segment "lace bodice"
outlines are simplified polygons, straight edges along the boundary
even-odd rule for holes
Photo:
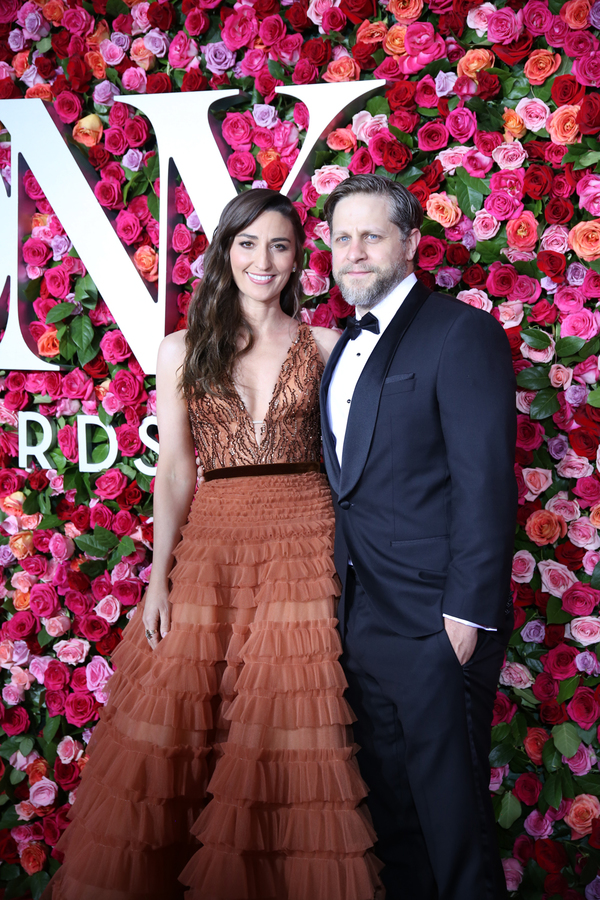
[[[291,345],[282,366],[264,419],[260,444],[257,438],[253,421],[237,391],[231,396],[217,396],[207,395],[189,402],[189,414],[192,432],[200,461],[207,471],[226,467],[277,463],[318,462],[320,457],[319,398],[319,384],[324,367],[309,325],[301,322],[295,341]]]

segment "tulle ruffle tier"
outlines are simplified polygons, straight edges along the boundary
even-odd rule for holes
[[[113,658],[117,672],[109,684],[109,700],[90,744],[90,758],[71,814],[74,821],[58,845],[67,855],[46,896],[61,900],[167,900],[247,900],[372,900],[379,882],[376,862],[370,853],[374,832],[359,806],[366,792],[356,765],[349,727],[353,717],[342,695],[346,684],[338,661],[341,650],[334,614],[338,587],[332,563],[333,510],[325,478],[317,473],[209,481],[199,489],[178,547],[172,577],[172,629],[153,654],[148,648],[138,610]]]

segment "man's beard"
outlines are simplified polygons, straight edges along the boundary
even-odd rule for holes
[[[371,309],[391,292],[408,274],[408,265],[406,260],[402,260],[393,265],[385,268],[370,266],[364,269],[360,269],[356,265],[348,264],[333,273],[344,299],[347,303],[365,311]],[[345,282],[343,276],[349,272],[357,270],[373,272],[376,277],[369,285],[365,286],[358,284],[349,284]]]

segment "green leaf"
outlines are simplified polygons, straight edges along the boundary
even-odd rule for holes
[[[91,343],[94,337],[94,328],[91,321],[87,315],[83,314],[76,317],[71,324],[71,337],[79,351],[83,351],[87,349]]]
[[[596,408],[600,407],[600,388],[596,388],[595,390],[591,391],[588,395],[586,399],[587,404],[591,406]]]
[[[540,350],[548,348],[551,343],[551,338],[549,334],[537,328],[528,328],[521,331],[521,336],[524,342],[533,349]]]
[[[390,115],[391,111],[389,104],[385,96],[377,95],[367,101],[366,106],[367,111],[373,116],[381,114],[388,116]],[[437,109],[435,114],[438,114]]]
[[[11,785],[16,785],[22,782],[27,776],[27,772],[17,769],[12,769],[10,773],[9,780]]]
[[[521,814],[521,805],[518,799],[509,791],[503,795],[501,803],[500,813],[498,817],[498,823],[502,829],[509,829],[519,817]]]
[[[480,262],[485,265],[487,265],[499,259],[499,251],[507,243],[497,239],[492,241],[477,241],[475,250],[480,254]]]
[[[39,526],[42,529],[48,529],[55,528],[61,525],[63,521],[56,515],[53,514],[49,515],[44,515],[41,522]]]
[[[589,773],[587,775],[574,777],[574,781],[578,792],[591,794],[600,797],[600,776]]]
[[[540,704],[540,701],[534,696],[533,692],[529,689],[514,688],[513,692],[517,697],[521,699],[523,703],[527,706],[534,707]]]
[[[109,17],[116,18],[119,14],[127,15],[130,11],[126,4],[121,0],[107,0],[106,7],[106,12]]]
[[[568,722],[554,726],[552,730],[552,735],[557,750],[563,755],[568,758],[573,757],[582,741],[574,725]]]
[[[39,646],[43,647],[49,644],[54,638],[49,634],[45,628],[42,628],[38,635],[37,634]]]
[[[20,866],[16,865],[11,865],[3,864],[1,871],[2,875],[2,879],[5,881],[11,881],[16,878],[20,876],[22,872]]]
[[[581,676],[579,675],[575,675],[560,682],[559,692],[557,698],[557,702],[560,704],[572,698],[580,682]]]
[[[524,369],[517,374],[517,384],[527,390],[537,390],[549,387],[550,383],[547,371],[542,368],[534,365],[533,367]]]
[[[46,37],[36,42],[36,48],[40,54],[46,53],[48,51],[52,48],[51,37]]]
[[[518,100],[527,96],[531,89],[531,85],[524,75],[518,75],[515,79],[514,83],[508,95],[508,99],[513,100]]]
[[[561,599],[550,595],[546,610],[546,621],[550,624],[565,624],[571,620],[572,616],[562,609]]]
[[[562,799],[562,782],[560,772],[556,772],[548,777],[541,794],[540,798],[553,808],[557,810]]]
[[[483,194],[480,192],[465,184],[461,181],[457,181],[456,188],[456,194],[459,205],[463,212],[469,217],[474,215],[483,207]]]
[[[560,405],[557,398],[558,389],[548,388],[538,392],[531,404],[529,413],[530,418],[540,420],[548,417],[560,410]]]
[[[23,512],[27,515],[31,515],[39,512],[39,497],[40,495],[35,492],[31,492],[26,496],[22,506]]]
[[[109,551],[113,549],[118,545],[119,541],[116,535],[100,526],[96,526],[91,534],[85,534],[75,538],[75,542],[82,551],[93,557],[105,557]]]
[[[118,550],[121,556],[127,556],[131,554],[135,551],[135,545],[131,537],[125,535],[120,541],[118,546]]]
[[[158,155],[156,155],[149,157],[145,166],[145,174],[148,181],[151,186],[159,175],[160,167],[160,163]]]
[[[50,874],[44,871],[40,871],[30,876],[29,883],[30,889],[32,894],[33,900],[40,900],[41,896],[49,882],[50,878]]]
[[[422,170],[414,166],[412,166],[401,173],[395,176],[395,181],[407,187],[420,178],[422,174]],[[427,222],[433,220],[425,220],[424,226]]]
[[[484,178],[479,178],[469,175],[464,167],[460,166],[456,170],[456,176],[458,180],[462,182],[467,186],[480,193],[487,195],[491,193],[490,189]]]
[[[282,66],[275,60],[268,60],[268,66],[270,74],[275,78],[282,80],[286,78],[286,74]]]
[[[516,749],[512,741],[506,740],[499,744],[491,750],[489,757],[490,765],[493,767],[501,767],[509,763],[515,754]]]
[[[552,738],[544,744],[542,751],[542,758],[543,764],[547,771],[552,772],[559,771],[562,767],[562,755],[557,749]]]
[[[106,570],[106,564],[101,560],[88,560],[80,564],[79,569],[91,579],[99,576]]]
[[[43,730],[43,735],[44,739],[47,743],[51,742],[57,733],[62,721],[62,717],[58,715],[48,719]]]
[[[393,134],[398,140],[406,145],[410,148],[413,148],[414,144],[412,136],[403,132],[397,127],[392,125],[388,125],[388,128],[391,134]],[[346,162],[346,166],[348,165]]]
[[[574,355],[584,346],[585,342],[584,338],[573,336],[567,336],[556,341],[556,352],[558,356],[563,357]]]
[[[14,806],[11,806],[5,811],[0,819],[0,829],[11,828],[16,827],[19,823],[18,815]]]
[[[147,197],[148,203],[148,208],[151,214],[155,220],[159,220],[159,200],[155,193],[151,192]]]
[[[55,323],[64,319],[73,313],[76,304],[69,302],[62,302],[64,303],[59,303],[48,311],[46,318],[46,323],[49,324]]]
[[[586,153],[579,157],[578,164],[578,168],[583,168],[595,165],[600,159],[600,152],[596,151],[591,151]]]

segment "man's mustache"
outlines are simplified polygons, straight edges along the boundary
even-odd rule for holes
[[[381,271],[378,267],[358,267],[354,265],[346,265],[336,271],[338,272],[333,274],[338,276],[351,273],[350,272],[378,273]]]

